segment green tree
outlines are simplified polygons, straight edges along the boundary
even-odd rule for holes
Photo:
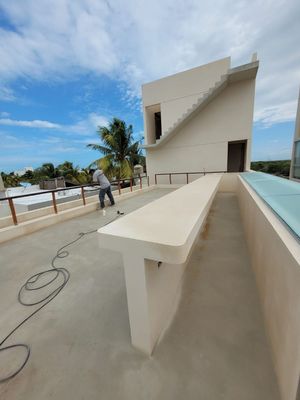
[[[53,164],[54,163],[43,163],[42,166],[34,170],[34,177],[37,182],[42,180],[51,179],[55,178],[59,176],[59,172],[58,171]]]
[[[132,177],[134,164],[139,163],[144,164],[143,160],[144,158],[139,147],[139,141],[134,141],[133,136],[133,129],[131,124],[127,126],[125,122],[117,118],[113,118],[108,127],[104,126],[100,126],[97,132],[102,144],[89,144],[86,146],[100,152],[105,155],[101,158],[94,161],[91,165],[94,165],[104,170],[105,174],[110,178],[116,177],[118,179]]]
[[[260,161],[252,162],[251,165],[251,169],[262,172],[280,176],[283,177],[289,177],[290,165],[290,160],[278,160],[276,161]]]
[[[10,187],[14,187],[19,186],[20,181],[21,181],[20,177],[14,174],[14,172],[7,174],[3,172],[1,172],[1,174],[3,181],[4,185],[6,188]]]
[[[32,184],[39,184],[43,180],[51,179],[56,178],[63,176],[66,180],[76,185],[86,184],[91,182],[91,177],[89,173],[88,169],[79,169],[79,166],[74,167],[72,162],[66,161],[56,167],[51,163],[45,163],[40,167],[35,169],[33,172],[28,170],[23,176],[16,176],[12,171],[9,175],[1,171],[1,174],[5,187],[11,187],[18,186],[22,182],[29,182]]]
[[[74,167],[72,162],[66,161],[65,162],[57,166],[57,171],[59,172],[59,176],[64,176],[65,180],[69,181],[74,184],[78,185],[88,183],[90,182],[91,178],[87,170],[83,169],[84,170],[80,170],[78,166]]]
[[[34,172],[30,170],[27,170],[24,175],[21,176],[22,180],[26,181],[30,181],[29,182],[33,179],[34,179]]]

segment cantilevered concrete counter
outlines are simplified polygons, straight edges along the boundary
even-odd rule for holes
[[[122,253],[124,263],[131,336],[133,346],[150,355],[156,343],[167,324],[174,309],[174,303],[178,294],[183,273],[194,242],[204,223],[221,180],[222,174],[209,174],[149,204],[98,230],[99,236],[99,245]]]

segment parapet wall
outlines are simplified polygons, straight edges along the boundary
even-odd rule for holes
[[[95,211],[99,206],[98,196],[86,197],[86,205],[82,205],[82,199],[71,201],[57,205],[58,214],[54,213],[53,207],[46,207],[32,211],[25,212],[17,215],[19,225],[13,225],[12,218],[10,217],[0,218],[0,243],[28,234],[32,233],[43,228]],[[131,192],[130,188],[122,189],[122,195],[114,194],[115,199],[118,204],[118,202],[147,191],[154,189],[155,186],[148,186],[141,189],[137,188]]]
[[[300,247],[300,243],[292,234],[283,223],[254,191],[241,177],[237,177],[237,194],[252,266],[254,271],[261,303],[266,329],[270,342],[272,354],[282,400],[296,400],[296,396],[300,371]]]

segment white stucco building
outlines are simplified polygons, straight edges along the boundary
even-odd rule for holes
[[[234,172],[244,171],[250,167],[251,142],[256,75],[259,63],[255,53],[250,63],[235,68],[231,68],[229,57],[183,72],[154,81],[142,86],[145,135],[145,146],[147,157],[147,172],[152,182],[156,173],[229,171]]]
[[[299,90],[298,106],[295,125],[295,130],[293,146],[291,161],[290,174],[290,179],[300,181],[300,92]]]
[[[1,174],[0,175],[0,198],[3,197],[5,197],[5,189],[3,180]]]

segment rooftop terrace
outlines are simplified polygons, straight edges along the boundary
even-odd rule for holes
[[[95,399],[177,399],[276,400],[280,398],[264,328],[262,313],[243,230],[236,195],[232,193],[218,193],[211,208],[205,229],[197,239],[184,275],[181,297],[173,320],[155,349],[152,357],[145,356],[131,346],[124,274],[121,255],[116,252],[99,248],[97,234],[86,236],[70,249],[70,256],[59,264],[67,267],[71,274],[71,279],[59,296],[11,337],[8,344],[21,342],[30,344],[32,352],[29,362],[20,374],[12,380],[0,386],[0,396],[2,400]],[[4,337],[29,311],[17,303],[16,296],[20,286],[30,274],[49,268],[50,261],[58,248],[82,232],[97,229],[115,217],[116,208],[110,208],[104,218],[98,211],[44,229],[0,245],[0,337]],[[155,189],[123,201],[118,207],[127,214],[156,199],[169,193],[173,189]],[[15,358],[1,359],[0,372],[5,374],[19,358],[16,351]]]

